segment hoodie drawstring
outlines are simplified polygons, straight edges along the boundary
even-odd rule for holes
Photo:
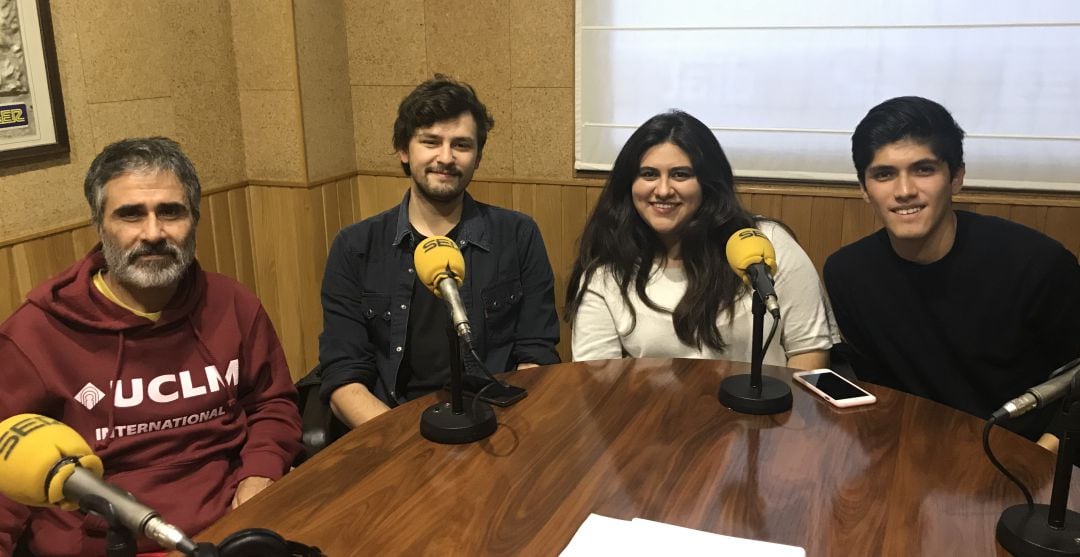
[[[120,330],[117,335],[119,339],[114,372],[109,394],[105,398],[104,403],[108,404],[108,429],[102,439],[95,442],[94,448],[95,452],[101,451],[109,446],[113,438],[116,420],[116,400],[123,369],[125,349],[125,330]],[[200,354],[208,364],[217,365],[210,352],[209,347],[189,316],[186,321],[196,340],[196,345]],[[225,391],[228,397],[226,407],[232,410],[238,403],[238,395],[237,386],[231,384],[224,376],[223,380]]]
[[[115,426],[116,402],[117,389],[119,388],[123,365],[123,360],[125,344],[125,334],[123,330],[120,330],[118,336],[119,339],[114,372],[109,394],[106,398],[106,402],[109,406],[108,417],[108,428],[102,439],[96,442],[95,447],[95,451],[99,451],[108,447],[111,442]]]
[[[185,319],[197,341],[197,345],[200,354],[208,364],[217,365],[211,354],[208,346],[190,316]],[[227,406],[230,410],[237,404],[238,398],[237,386],[230,384],[227,379],[227,372],[224,372],[223,380],[225,390],[228,396]],[[224,368],[219,367],[219,369],[228,369]]]

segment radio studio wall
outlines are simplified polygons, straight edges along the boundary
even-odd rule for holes
[[[317,362],[318,338],[322,324],[319,289],[328,248],[339,228],[397,205],[409,183],[406,178],[382,175],[358,175],[308,187],[279,187],[248,185],[210,192],[202,198],[202,219],[198,228],[198,259],[204,268],[237,278],[260,296],[280,336],[294,377],[299,379]],[[784,220],[794,231],[819,270],[830,252],[879,228],[872,211],[851,187],[827,187],[743,184],[740,188],[742,202],[756,213]],[[580,233],[600,191],[598,180],[538,180],[533,183],[474,181],[468,190],[479,200],[521,211],[533,217],[540,227],[556,277],[556,298],[560,304]],[[29,289],[69,265],[98,242],[95,230],[88,224],[0,244],[0,319],[5,319],[22,301]],[[970,193],[959,195],[960,208],[1008,218],[1049,234],[1075,253],[1080,253],[1080,205],[1073,200],[1041,200],[1015,194]],[[569,332],[563,323],[561,354],[567,359]]]
[[[0,320],[12,314],[31,287],[62,270],[97,242],[81,192],[82,178],[93,156],[110,141],[126,136],[165,134],[178,139],[195,162],[205,189],[197,252],[203,267],[235,277],[260,296],[280,335],[294,378],[302,377],[316,362],[321,319],[319,285],[329,243],[341,227],[397,204],[408,184],[388,143],[396,105],[412,86],[438,70],[475,84],[497,119],[470,192],[481,200],[531,215],[540,226],[556,277],[557,299],[561,301],[579,234],[600,191],[601,179],[574,177],[574,3],[566,0],[477,0],[467,9],[446,10],[439,2],[412,0],[408,2],[249,0],[141,3],[121,0],[107,3],[56,0],[50,2],[71,144],[69,157],[0,168]],[[740,184],[741,199],[753,212],[780,219],[790,226],[819,269],[829,252],[879,227],[853,182],[839,187],[800,183]],[[1080,253],[1080,197],[988,192],[960,194],[961,207],[1006,217],[1038,229]],[[500,33],[447,33],[448,29],[508,29]],[[564,324],[562,354],[568,357],[569,333]],[[124,18],[116,18],[110,7],[126,9]]]

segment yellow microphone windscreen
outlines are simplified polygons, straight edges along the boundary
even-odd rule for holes
[[[66,510],[75,510],[77,503],[64,500],[62,490],[64,483],[73,472],[77,463],[100,477],[104,474],[101,459],[93,454],[88,444],[77,432],[61,422],[45,416],[34,414],[19,414],[0,422],[0,492],[16,502],[31,506],[49,506],[57,504]],[[57,466],[58,462],[66,458],[70,461]]]
[[[726,255],[730,265],[745,283],[749,284],[746,269],[756,263],[765,263],[768,267],[771,274],[775,275],[777,268],[775,250],[768,238],[756,228],[745,228],[737,231],[730,237],[726,245]]]
[[[422,241],[417,247],[414,253],[414,264],[417,277],[429,290],[441,297],[441,293],[437,287],[439,281],[445,277],[452,277],[460,288],[463,282],[465,274],[465,268],[463,256],[455,242],[446,236],[433,236]]]

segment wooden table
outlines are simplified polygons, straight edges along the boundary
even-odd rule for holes
[[[795,385],[793,411],[773,416],[746,416],[721,407],[716,394],[722,377],[748,371],[748,364],[717,361],[641,359],[563,364],[517,372],[511,382],[529,388],[529,396],[511,408],[497,410],[500,427],[490,439],[469,445],[443,446],[422,439],[418,427],[421,412],[444,392],[406,404],[352,432],[195,538],[215,542],[240,528],[268,527],[291,539],[321,547],[327,555],[555,555],[561,551],[590,512],[623,519],[640,517],[718,533],[801,546],[811,555],[1003,555],[993,534],[1000,511],[1023,500],[1019,490],[990,465],[981,449],[982,420],[920,398],[871,385],[877,405],[840,411]],[[1054,455],[1010,432],[995,427],[991,443],[1000,460],[1030,486],[1038,502],[1048,502]],[[765,374],[789,379],[791,369],[765,366]],[[1076,508],[1080,496],[1074,488],[1069,507]]]

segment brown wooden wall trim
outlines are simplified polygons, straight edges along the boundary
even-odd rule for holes
[[[1074,194],[1019,192],[1008,192],[1000,190],[990,190],[973,188],[963,190],[953,198],[956,203],[966,203],[1058,207],[1080,207],[1080,195]],[[758,182],[737,184],[737,191],[744,194],[759,194],[857,199],[863,199],[860,190],[855,186],[825,186],[782,184],[765,184]]]
[[[543,185],[566,186],[603,187],[605,181],[601,178],[552,178],[521,176],[506,177],[502,176],[474,176],[473,182],[477,182],[497,184],[526,184]],[[355,174],[363,176],[394,178],[402,178],[406,177],[400,172],[391,172],[383,170],[377,170],[361,169]]]
[[[1026,192],[974,188],[964,190],[953,198],[957,203],[1059,207],[1080,207],[1080,194]],[[859,187],[854,183],[847,185],[830,185],[787,182],[768,182],[756,179],[748,180],[736,179],[738,193],[852,199],[862,199]],[[527,177],[485,177],[474,177],[474,182],[493,184],[528,184],[603,188],[605,180],[600,177],[579,177],[562,179]],[[348,178],[354,175],[393,178],[402,178],[401,173],[362,169],[353,174],[345,175],[338,179]]]
[[[954,197],[956,203],[967,204],[1013,205],[1035,207],[1080,207],[1080,195],[1003,192],[999,190],[966,190]],[[798,185],[785,183],[767,184],[755,182],[737,184],[738,193],[827,198],[862,199],[858,188],[845,186]],[[359,170],[306,183],[281,181],[252,180],[208,188],[203,191],[204,196],[252,186],[283,188],[311,189],[361,176],[393,178],[403,178],[400,174],[382,171]],[[602,188],[604,184],[602,179],[561,179],[518,177],[485,177],[474,179],[475,183],[492,184],[526,184]],[[87,226],[90,218],[82,218],[55,226],[0,240],[0,248],[50,236]]]
[[[0,248],[3,248],[24,243],[43,238],[52,236],[84,227],[90,224],[90,218],[84,218],[33,232],[11,237],[0,241]]]
[[[393,173],[358,173],[338,180],[300,187],[271,185],[252,182],[230,188],[217,188],[203,195],[202,220],[197,231],[198,258],[204,268],[237,278],[258,294],[277,329],[294,377],[300,377],[317,361],[317,339],[322,327],[319,288],[328,248],[341,228],[398,204],[411,180]],[[818,270],[831,252],[880,228],[880,220],[855,189],[837,186],[806,186],[754,184],[739,186],[739,199],[750,211],[781,220],[794,230]],[[580,234],[602,191],[589,180],[546,180],[530,183],[521,178],[508,179],[475,179],[469,190],[476,199],[529,214],[541,229],[556,279],[556,297],[561,305]],[[99,240],[92,226],[86,221],[61,226],[0,244],[0,320],[5,318],[19,305],[29,288],[56,274],[92,247]],[[1014,220],[1050,235],[1075,253],[1080,253],[1080,204],[1066,195],[1059,199],[1027,195],[976,192],[959,195],[956,207]],[[561,355],[569,358],[569,328],[562,323]]]
[[[90,224],[90,217],[84,217],[51,227],[9,237],[0,240],[0,248],[6,247],[52,236],[66,232],[82,228]],[[206,197],[210,195],[247,187],[248,182],[243,181],[215,187],[208,187],[203,189],[201,193],[202,197]]]

